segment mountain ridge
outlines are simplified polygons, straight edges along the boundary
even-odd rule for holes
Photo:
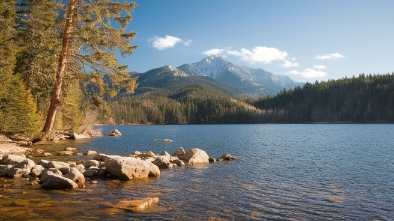
[[[280,75],[276,75],[263,69],[236,65],[230,62],[223,57],[219,56],[209,56],[197,62],[189,64],[185,64],[175,67],[168,65],[152,69],[144,73],[131,74],[132,77],[138,77],[137,83],[140,85],[138,87],[164,89],[172,89],[176,87],[184,86],[192,84],[200,84],[212,87],[230,96],[241,97],[264,97],[268,95],[275,95],[285,88],[288,89],[303,85],[303,83],[293,81],[288,76]],[[137,87],[136,93],[140,92]]]

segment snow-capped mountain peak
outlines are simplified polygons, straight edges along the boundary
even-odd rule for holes
[[[190,64],[190,70],[194,72],[195,74],[199,75],[213,77],[211,78],[217,79],[222,74],[227,71],[232,72],[236,72],[240,75],[244,74],[242,70],[237,66],[226,60],[224,57],[220,56],[213,55],[205,58],[198,62]]]

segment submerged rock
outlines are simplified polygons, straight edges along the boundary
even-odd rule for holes
[[[160,175],[160,171],[158,167],[151,163],[146,162],[136,158],[130,157],[120,157],[116,158],[111,158],[107,159],[105,164],[108,172],[122,180],[128,180],[138,178],[156,177]]]
[[[113,207],[121,209],[128,210],[134,212],[140,212],[158,203],[159,202],[159,198],[158,197],[154,197],[152,198],[144,198],[132,200],[122,200],[120,201],[115,205]]]
[[[223,154],[222,156],[217,159],[217,161],[231,161],[236,160],[238,159],[229,154]]]

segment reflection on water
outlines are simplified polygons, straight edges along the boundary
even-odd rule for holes
[[[229,153],[241,159],[233,162],[220,162],[203,166],[181,167],[163,170],[159,178],[127,181],[107,179],[87,180],[86,188],[72,191],[47,191],[31,185],[29,181],[20,179],[0,179],[0,219],[18,220],[22,218],[26,220],[213,220],[394,220],[394,188],[394,129],[394,125],[211,125],[207,126],[189,125],[187,126],[148,126],[120,127],[123,137],[105,137],[79,142],[68,141],[54,145],[45,146],[46,150],[55,152],[69,146],[78,147],[78,152],[85,152],[90,149],[105,153],[126,155],[136,150],[144,151],[151,150],[158,154],[164,150],[172,154],[180,145],[186,148],[199,147],[207,151],[210,156],[217,157],[224,153]],[[157,205],[142,213],[134,213],[111,207],[122,200],[130,200],[147,197],[159,197],[160,201]],[[174,141],[171,143],[159,143],[153,141],[164,137]],[[104,131],[113,129],[107,126]]]

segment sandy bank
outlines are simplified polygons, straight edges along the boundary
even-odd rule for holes
[[[17,153],[24,153],[30,148],[25,148],[12,143],[6,143],[4,144],[0,144],[0,154],[4,154]]]

